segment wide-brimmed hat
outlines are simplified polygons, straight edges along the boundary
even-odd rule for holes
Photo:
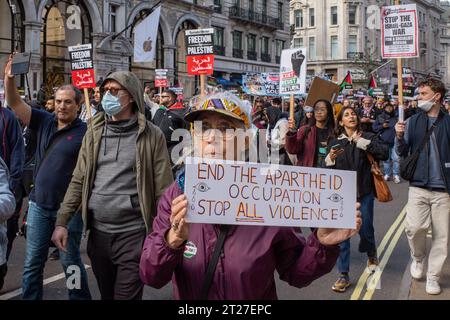
[[[228,117],[241,121],[246,128],[250,128],[251,122],[250,116],[251,106],[249,102],[239,99],[236,95],[226,92],[220,92],[207,95],[203,97],[197,96],[191,99],[189,112],[184,117],[186,121],[193,122],[197,119],[200,114],[211,112],[219,113]]]

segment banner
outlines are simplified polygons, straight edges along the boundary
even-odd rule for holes
[[[293,166],[276,165],[204,159],[188,157],[186,160],[185,193],[189,202],[186,222],[193,223],[224,224],[263,226],[317,227],[332,228],[356,228],[356,172]]]
[[[56,38],[62,37],[64,39],[58,39],[65,41],[67,47],[71,46],[75,46],[82,43],[83,36],[82,27],[81,14],[81,10],[80,6],[74,3],[70,3],[66,1],[58,1],[57,6],[61,14],[64,25],[64,35],[59,32],[55,32],[49,33],[47,41],[56,41]]]
[[[242,82],[243,91],[249,95],[262,96],[273,96],[271,97],[280,96],[279,91],[280,77],[279,73],[247,73],[243,75]]]
[[[382,21],[381,25],[382,39],[382,59],[395,58],[404,58],[419,57],[419,49],[418,26],[416,4],[408,4],[406,5],[388,6],[382,8]]]
[[[307,69],[306,48],[298,48],[296,49],[288,49],[282,51],[280,69],[280,94],[302,94],[306,93],[306,67]]]
[[[92,52],[93,54],[92,44],[88,43],[90,44],[85,44],[76,46],[72,46],[68,48],[71,66],[72,74],[72,82],[74,86],[80,89],[89,88],[95,88],[96,84],[95,79]]]
[[[160,17],[161,6],[159,6],[135,28],[134,33],[134,62],[154,62],[156,53],[158,30]]]
[[[185,30],[185,36],[187,59],[187,71],[189,75],[208,75],[213,74],[214,68],[214,55],[213,40],[214,28],[210,28],[206,29],[201,29]]]

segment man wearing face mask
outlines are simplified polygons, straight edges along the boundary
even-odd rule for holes
[[[93,129],[88,131],[82,145],[76,168],[57,217],[56,226],[52,239],[61,250],[66,250],[67,234],[67,225],[76,211],[81,206],[85,230],[90,229],[87,251],[99,288],[102,300],[123,299],[142,299],[143,285],[139,277],[139,261],[144,238],[150,232],[158,198],[172,181],[169,158],[163,133],[145,118],[143,91],[138,78],[132,73],[125,70],[113,73],[104,80],[102,87],[103,95],[102,104],[104,111],[96,115],[92,120]]]
[[[428,228],[432,227],[432,242],[428,260],[426,290],[427,294],[439,294],[441,290],[439,280],[443,265],[447,257],[450,207],[450,116],[441,110],[442,104],[446,91],[444,84],[440,80],[426,79],[419,83],[418,107],[423,111],[414,115],[404,122],[398,122],[395,127],[396,133],[396,149],[399,156],[405,157],[417,150],[419,154],[413,176],[410,183],[405,229],[411,251],[412,260],[410,272],[413,278],[418,279],[422,278],[424,274],[424,265],[426,254],[426,239]],[[433,129],[429,139],[427,133]],[[421,147],[424,141],[426,146]]]

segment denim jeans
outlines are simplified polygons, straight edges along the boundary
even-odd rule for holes
[[[374,194],[372,193],[364,196],[359,199],[361,205],[360,212],[361,210],[362,224],[359,233],[360,237],[359,250],[361,252],[366,252],[368,256],[372,255],[376,255],[376,247],[375,240],[373,223],[374,203]],[[339,273],[348,273],[350,266],[350,239],[348,239],[340,244],[340,254],[337,263]]]
[[[384,173],[386,175],[400,176],[399,175],[399,157],[396,152],[394,146],[391,146],[389,150],[389,159],[385,161],[383,161]],[[392,160],[392,165],[391,163]]]
[[[43,274],[45,263],[47,259],[51,237],[55,227],[57,211],[51,211],[42,209],[33,202],[30,201],[27,219],[26,250],[22,289],[23,290],[22,299],[33,300],[41,300],[43,295]],[[68,266],[78,266],[80,273],[80,289],[69,289],[69,300],[90,300],[91,296],[89,291],[86,272],[80,256],[80,245],[83,227],[83,223],[81,213],[76,213],[71,220],[68,227],[67,254],[60,249],[60,260],[67,280],[67,278],[74,274],[72,268],[67,272]]]

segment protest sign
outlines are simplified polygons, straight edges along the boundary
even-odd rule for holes
[[[92,44],[82,44],[84,45],[72,46],[68,48],[70,59],[72,74],[72,82],[74,86],[81,89],[90,88],[95,88],[96,84],[94,74],[94,69],[92,57]]]
[[[214,28],[209,28],[207,29],[200,29],[186,30],[185,35],[187,59],[187,71],[189,75],[202,75],[213,74],[214,64],[214,57],[213,40]]]
[[[155,72],[155,87],[162,88],[169,87],[167,76],[168,69],[156,69]]]
[[[242,82],[243,91],[248,94],[252,95],[261,96],[279,96],[279,88],[280,78],[278,73],[247,73],[243,75]]]
[[[184,97],[183,92],[184,92],[184,88],[182,87],[170,87],[169,90],[172,90],[177,96],[177,100],[179,101],[183,101]]]
[[[356,228],[356,223],[355,207],[356,203],[356,172],[292,166],[288,166],[228,161],[193,158],[188,157],[186,161],[185,192],[189,203],[186,221],[190,223],[228,224],[238,225],[347,228]]]
[[[306,67],[307,61],[305,48],[299,48],[295,49],[288,49],[282,51],[280,68],[280,94],[301,94],[306,93]]]
[[[395,58],[404,58],[419,57],[419,48],[418,29],[416,4],[406,4],[404,5],[387,6],[382,8],[382,21],[381,25],[382,39],[382,59]]]
[[[320,99],[324,99],[329,101],[333,104],[335,100],[339,94],[340,86],[331,81],[324,80],[318,77],[315,77],[312,82],[307,98],[305,102],[305,106],[309,106],[313,107],[315,102]]]

